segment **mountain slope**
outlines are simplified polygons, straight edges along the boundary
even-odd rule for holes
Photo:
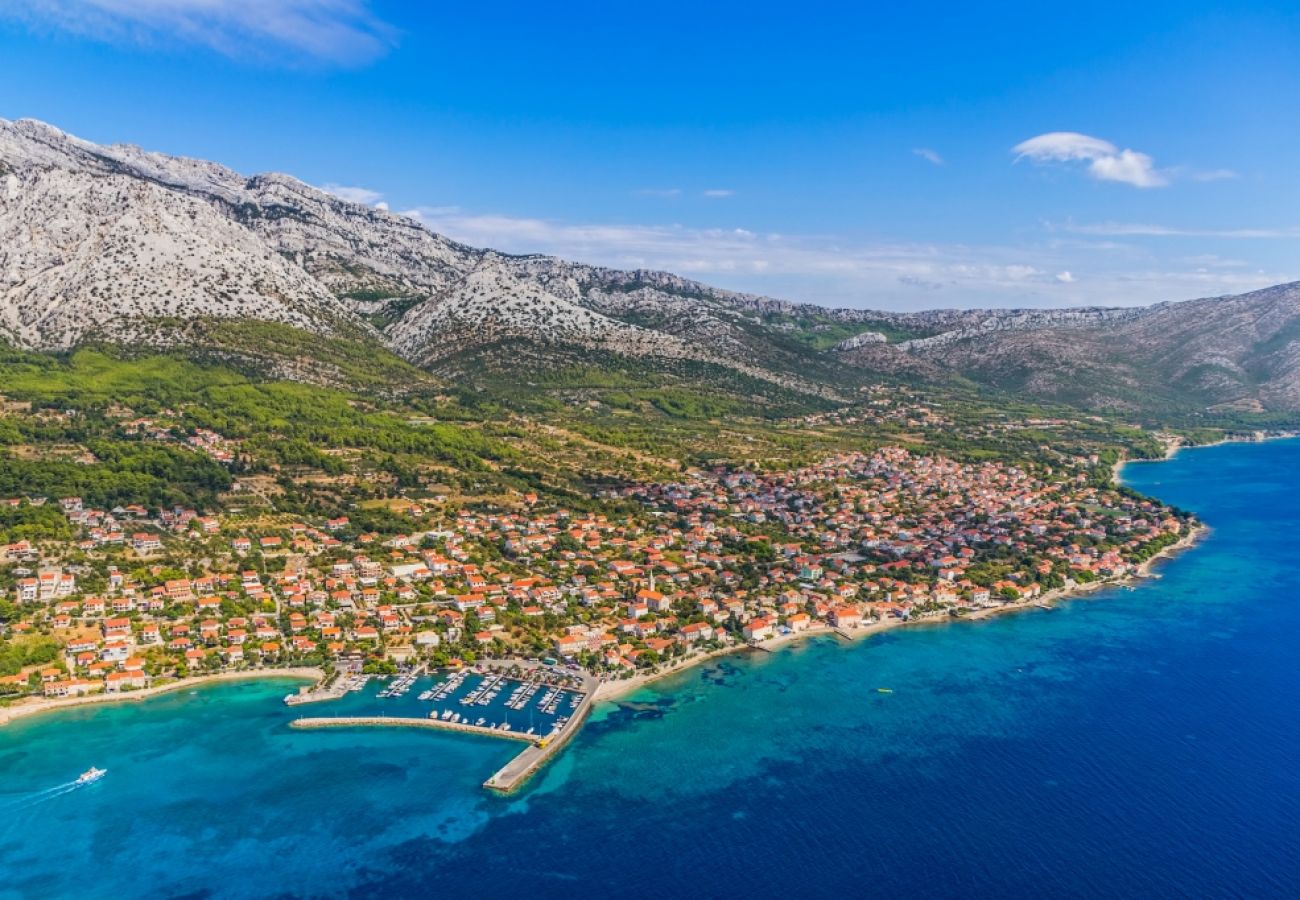
[[[350,203],[283,174],[245,176],[213,163],[147,152],[130,145],[96,146],[39,122],[0,120],[0,337],[25,348],[65,349],[88,341],[211,347],[233,331],[196,323],[268,323],[329,340],[344,340],[462,381],[587,366],[650,373],[707,391],[724,382],[746,396],[796,393],[820,403],[850,400],[863,383],[884,377],[928,382],[964,379],[996,389],[1117,412],[1300,411],[1300,288],[1286,285],[1233,298],[1212,298],[1140,309],[935,310],[915,313],[832,309],[717,289],[663,272],[620,271],[541,256],[515,256],[466,246],[434,233],[404,215]],[[309,378],[311,345],[281,332],[238,329],[239,339],[280,333],[233,348],[238,354],[279,356],[279,368]]]
[[[63,349],[97,332],[120,339],[131,338],[140,319],[206,315],[274,321],[326,333],[348,318],[327,290],[270,250],[258,237],[202,200],[134,175],[50,166],[14,166],[10,142],[2,142],[0,152],[8,170],[0,178],[0,328],[18,344],[35,347]]]

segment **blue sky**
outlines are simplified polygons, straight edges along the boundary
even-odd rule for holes
[[[212,159],[246,173],[275,170],[413,216],[458,239],[515,252],[544,252],[614,266],[663,268],[724,287],[841,305],[893,308],[1131,304],[1237,292],[1300,277],[1300,171],[1295,154],[1300,127],[1300,13],[1294,4],[1109,3],[891,4],[722,2],[410,3],[357,0],[10,0],[0,7],[0,118],[39,118],[86,138]]]

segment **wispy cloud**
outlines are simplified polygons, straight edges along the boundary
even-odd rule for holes
[[[936,151],[932,149],[923,147],[913,148],[912,153],[918,157],[936,166],[944,166],[946,163],[942,156]]]
[[[713,199],[723,199],[733,197],[736,191],[729,189],[707,189],[702,192],[702,197]]]
[[[1187,175],[1191,180],[1202,182],[1211,182],[1225,180],[1233,180],[1239,178],[1239,173],[1232,170],[1220,168],[1216,169],[1202,171],[1198,170],[1189,171]]]
[[[1139,250],[1121,253],[1056,241],[1015,246],[850,241],[836,236],[768,233],[739,228],[695,228],[679,225],[565,223],[551,220],[425,208],[406,212],[431,229],[465,243],[515,253],[539,253],[611,267],[667,270],[725,287],[802,300],[853,306],[908,308],[935,306],[1054,306],[1088,304],[1127,305],[1251,289],[1286,280],[1285,274],[1194,266],[1180,259],[1166,262]]]
[[[380,205],[384,194],[374,190],[358,186],[349,186],[332,183],[328,183],[319,187],[321,190],[350,202],[366,205]]]
[[[1012,148],[1017,160],[1028,159],[1040,163],[1058,163],[1085,162],[1088,174],[1098,180],[1122,183],[1141,188],[1161,187],[1169,183],[1168,175],[1157,169],[1151,156],[1131,149],[1121,149],[1108,141],[1075,132],[1051,132],[1028,139]]]
[[[283,61],[286,51],[293,61],[313,61],[344,65],[361,65],[386,53],[394,43],[395,31],[371,12],[367,0],[11,0],[0,5],[0,16],[18,20],[38,28],[54,28],[101,41],[166,47],[176,44],[203,45],[232,57]]]
[[[1144,223],[1103,222],[1104,223],[1080,224],[1068,223],[1059,227],[1063,230],[1078,234],[1117,237],[1180,237],[1246,239],[1287,239],[1300,238],[1300,226],[1260,228],[1191,228]]]

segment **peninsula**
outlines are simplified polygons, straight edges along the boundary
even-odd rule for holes
[[[954,460],[888,446],[872,452],[841,452],[795,469],[696,468],[677,481],[630,484],[597,494],[618,515],[573,509],[526,494],[516,508],[448,510],[443,504],[407,504],[403,513],[419,529],[362,532],[346,517],[319,519],[199,513],[196,509],[96,508],[77,496],[8,498],[10,521],[41,521],[65,534],[63,541],[16,541],[0,547],[12,581],[9,653],[22,652],[2,681],[8,702],[1,719],[102,699],[143,697],[206,679],[282,674],[315,677],[318,689],[290,700],[323,700],[324,715],[297,722],[302,727],[414,724],[474,732],[476,727],[430,717],[328,716],[328,703],[352,676],[393,676],[419,666],[454,670],[538,660],[586,678],[578,713],[548,733],[503,735],[537,744],[487,786],[512,791],[568,741],[593,701],[614,699],[650,680],[733,650],[774,648],[801,636],[833,633],[851,640],[905,624],[972,618],[1049,603],[1069,593],[1142,575],[1153,560],[1193,541],[1200,526],[1187,515],[1115,487],[1100,459],[1082,458],[1066,469]],[[171,433],[135,417],[124,427],[172,441]],[[202,445],[239,451],[237,443],[211,433],[198,436]]]
[[[880,311],[836,309],[722,290],[664,272],[618,270],[463,246],[387,209],[357,204],[283,175],[244,176],[218,165],[83,141],[37,121],[0,122],[0,233],[15,250],[0,289],[0,721],[69,705],[139,698],[213,679],[305,674],[314,682],[294,703],[318,701],[305,719],[391,724],[402,718],[445,730],[529,736],[522,763],[488,782],[510,790],[572,738],[590,705],[726,652],[772,649],[809,634],[854,639],[904,625],[989,617],[1141,576],[1150,562],[1196,539],[1196,518],[1117,483],[1121,460],[1159,457],[1177,445],[1290,431],[1300,404],[1288,352],[1300,315],[1300,285],[1281,285],[1237,297],[1118,309]],[[457,706],[390,711],[419,672],[432,673]],[[329,704],[375,679],[395,679],[366,708],[332,716]],[[67,223],[58,233],[44,226],[54,203]],[[499,666],[551,672],[517,680]]]

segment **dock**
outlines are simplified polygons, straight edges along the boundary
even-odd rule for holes
[[[311,687],[302,686],[297,693],[288,695],[284,698],[284,703],[291,706],[335,700],[344,696],[349,692],[362,689],[371,676],[354,674],[346,677],[337,677],[329,686],[321,683]]]
[[[284,699],[284,703],[291,706],[328,701],[338,699],[345,695],[347,691],[345,687],[337,683],[327,688],[303,689],[298,693],[287,695]]]

